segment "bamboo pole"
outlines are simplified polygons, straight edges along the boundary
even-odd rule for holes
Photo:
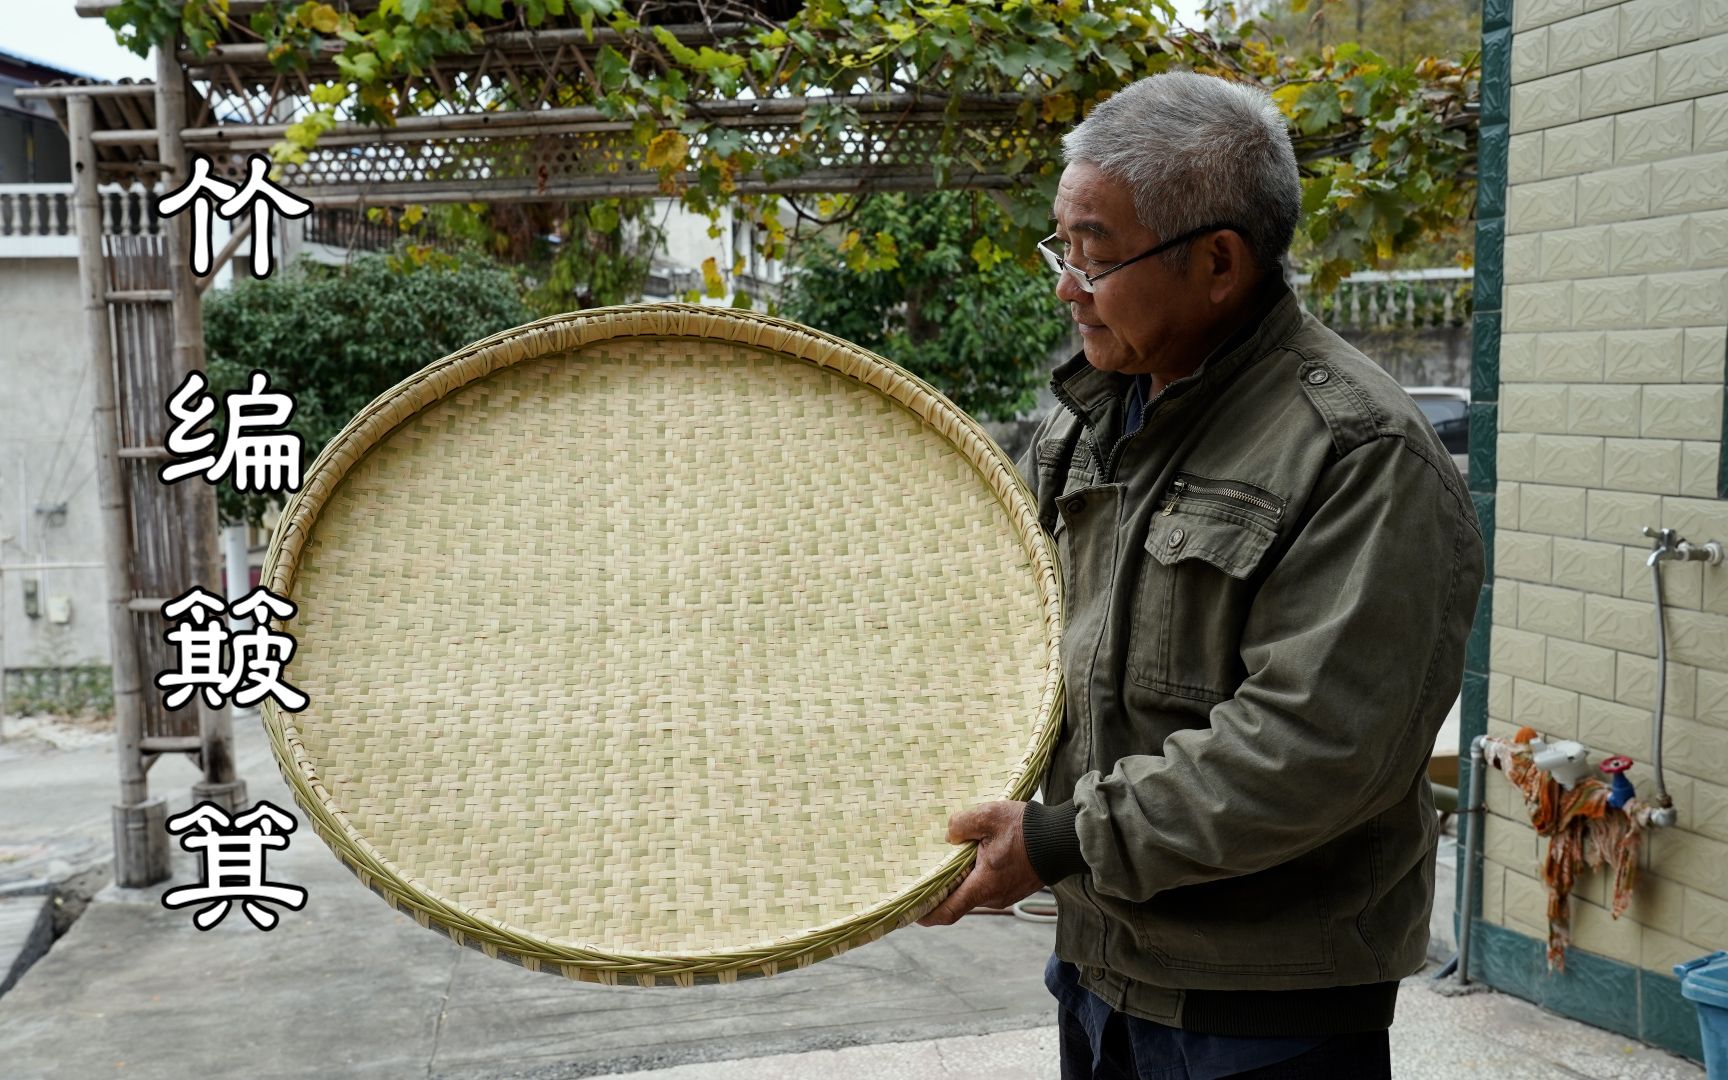
[[[141,689],[131,615],[126,607],[132,592],[130,566],[131,537],[120,461],[117,395],[109,331],[96,158],[90,136],[94,113],[88,96],[68,98],[69,139],[74,154],[73,195],[85,329],[94,392],[93,429],[100,514],[103,531],[121,787],[121,803],[141,803],[147,795],[147,785],[137,744],[142,735]]]
[[[190,216],[163,222],[173,313],[173,384],[178,385],[190,372],[201,370],[204,362],[200,292],[191,269],[189,242]],[[195,694],[200,717],[201,762],[205,776],[191,788],[194,803],[209,799],[232,813],[245,809],[246,785],[235,774],[231,718],[227,705],[211,707]],[[158,158],[164,169],[163,191],[173,191],[191,176],[181,135],[187,117],[185,77],[173,51],[160,45],[156,50],[156,120],[159,137]],[[215,488],[192,480],[197,487],[186,535],[194,584],[218,597],[227,595],[222,579]]]
[[[159,143],[159,135],[154,129],[144,129],[140,130],[125,130],[94,132],[90,140],[96,145],[104,146],[113,145],[149,145]]]
[[[602,46],[624,44],[634,38],[650,38],[649,34],[626,35],[608,27],[596,27],[591,31],[575,28],[543,28],[530,31],[499,31],[487,34],[477,51],[512,54],[534,57],[562,46],[570,46],[595,51]],[[195,79],[208,77],[210,71],[228,65],[269,64],[269,45],[265,43],[214,44],[202,57],[188,49],[182,49],[178,57]],[[682,44],[713,44],[757,30],[758,26],[748,23],[725,23],[668,25],[661,28]],[[310,59],[311,63],[334,67],[333,59],[348,46],[340,39],[328,38]]]
[[[231,233],[223,248],[218,251],[212,262],[209,274],[198,282],[197,291],[202,295],[215,281],[218,273],[226,265],[240,245],[251,235],[252,225],[250,217],[231,229]]]
[[[131,545],[128,499],[119,451],[118,397],[106,297],[107,287],[95,144],[91,140],[94,113],[91,98],[81,95],[67,98],[68,134],[73,156],[73,211],[79,254],[79,275],[94,402],[92,431],[104,554],[120,796],[112,810],[115,882],[124,887],[146,887],[169,877],[165,800],[150,800],[142,751],[143,705],[135,628],[129,606],[132,595]]]
[[[380,135],[395,135],[398,139],[480,137],[505,129],[527,134],[565,134],[629,129],[629,121],[612,118],[593,105],[561,108],[437,114],[399,117],[389,129],[353,122],[339,122],[320,135],[319,145],[335,145],[342,140],[370,143],[381,141]],[[856,95],[812,96],[690,103],[688,113],[698,118],[741,121],[736,127],[773,117],[795,124],[809,108],[852,108],[866,117],[925,122],[934,125],[946,121],[946,99],[899,94],[862,94]],[[189,145],[241,147],[251,144],[267,145],[283,138],[291,124],[230,124],[184,129],[183,139]],[[976,110],[978,120],[1009,121],[1023,99],[1015,95],[963,95],[963,111]]]
[[[420,187],[415,184],[351,183],[308,186],[294,192],[321,208],[365,207],[396,203],[498,202],[595,199],[618,197],[652,197],[662,194],[656,174],[644,173],[634,182],[616,180],[555,182],[542,186],[530,181],[511,183],[475,180],[471,185],[447,188]],[[772,181],[744,177],[736,183],[735,192],[742,194],[833,194],[890,191],[922,192],[939,190],[933,176],[925,173],[810,177]],[[1024,178],[999,175],[954,175],[946,188],[1006,189],[1024,183]]]
[[[41,100],[68,99],[72,97],[134,97],[150,95],[154,92],[153,84],[146,82],[81,85],[77,84],[40,87],[19,87],[14,95],[21,100]]]

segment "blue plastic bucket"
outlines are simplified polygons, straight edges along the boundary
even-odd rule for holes
[[[1695,1004],[1698,1015],[1708,1077],[1712,1080],[1728,1077],[1728,951],[1719,951],[1673,968],[1681,982],[1682,996]]]

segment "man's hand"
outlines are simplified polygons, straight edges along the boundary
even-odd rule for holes
[[[1025,802],[993,801],[954,813],[949,819],[947,841],[953,845],[976,839],[980,842],[975,865],[940,905],[918,921],[921,926],[950,925],[978,906],[1005,908],[1044,887],[1027,857],[1022,831]]]

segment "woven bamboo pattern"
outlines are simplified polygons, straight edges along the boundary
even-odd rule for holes
[[[373,402],[323,450],[284,509],[267,554],[263,583],[299,606],[285,629],[299,645],[284,675],[311,698],[299,714],[265,703],[264,722],[284,776],[312,827],[366,886],[427,927],[503,960],[592,982],[652,986],[734,981],[807,966],[915,921],[939,902],[972,863],[976,847],[944,842],[949,813],[992,798],[1027,799],[1037,786],[1062,718],[1060,570],[1024,482],[981,428],[931,387],[887,360],[804,326],[750,312],[668,304],[599,309],[546,319],[490,337],[429,365]]]

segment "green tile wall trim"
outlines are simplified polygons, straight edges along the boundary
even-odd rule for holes
[[[1470,746],[1475,737],[1486,732],[1488,677],[1487,671],[1470,670],[1467,665],[1461,690],[1461,715],[1458,750],[1459,758],[1459,797],[1461,807],[1468,799],[1471,780]],[[1463,874],[1455,874],[1453,932],[1455,941],[1458,930],[1458,911],[1480,909],[1483,857],[1478,855],[1476,892],[1467,906],[1462,894]],[[1454,865],[1462,867],[1464,860],[1463,842],[1466,827],[1461,816]],[[1484,597],[1484,605],[1478,612],[1478,622],[1489,622],[1492,607],[1491,595]]]
[[[1474,510],[1481,528],[1484,546],[1485,570],[1485,586],[1492,587],[1494,542],[1496,525],[1495,519],[1496,511],[1493,492],[1472,491],[1471,497]],[[1487,667],[1476,669],[1486,671]]]
[[[1512,0],[1483,0],[1483,72],[1479,88],[1478,177],[1473,294],[1469,485],[1485,545],[1485,580],[1466,650],[1466,671],[1461,706],[1460,757],[1460,793],[1467,795],[1470,779],[1469,742],[1487,729],[1487,691],[1492,630],[1493,561],[1496,506],[1493,495],[1497,476],[1497,419],[1503,271],[1504,213],[1508,176],[1511,15]],[[1477,873],[1477,896],[1462,897],[1462,873],[1456,886],[1461,911],[1479,909],[1481,873]],[[1459,865],[1463,865],[1463,833],[1460,829]]]
[[[1558,974],[1547,971],[1545,942],[1478,920],[1473,933],[1472,954],[1480,947],[1481,978],[1498,989],[1573,1018],[1638,1039],[1639,1002],[1637,968],[1591,954],[1575,948],[1568,948],[1565,973]]]
[[[1477,735],[1485,733],[1485,726],[1480,727],[1470,721],[1477,716],[1485,716],[1489,673],[1466,670],[1461,689],[1462,703],[1458,750],[1461,763],[1468,755],[1470,742]]]
[[[1477,312],[1489,311],[1498,312],[1502,310],[1504,217],[1478,220],[1476,234],[1476,254],[1472,296],[1473,310]]]
[[[1639,979],[1637,967],[1577,949],[1568,949],[1565,973],[1558,974],[1542,969],[1539,987],[1541,1005],[1595,1026],[1636,1039],[1640,1037]]]
[[[1482,981],[1497,989],[1539,1004],[1537,988],[1543,962],[1543,948],[1541,943],[1517,933],[1481,920],[1473,922],[1472,940],[1471,977]]]
[[[1492,619],[1492,584],[1484,584],[1480,592],[1477,612],[1466,645],[1465,670],[1486,674],[1489,670],[1489,649]],[[1461,723],[1465,722],[1461,715]]]
[[[1497,310],[1476,310],[1472,322],[1471,388],[1472,402],[1495,403],[1498,397],[1501,326],[1501,312]]]
[[[1698,1061],[1703,1056],[1695,1010],[1680,994],[1677,980],[1575,948],[1568,948],[1565,973],[1558,974],[1547,971],[1544,942],[1506,928],[1476,919],[1472,936],[1472,978],[1561,1014],[1660,1047]]]
[[[1490,125],[1503,125],[1509,122],[1510,66],[1511,28],[1503,28],[1484,33],[1482,55],[1482,71],[1480,85],[1480,123],[1485,128]]]
[[[1483,534],[1485,565],[1485,577],[1466,647],[1465,668],[1461,690],[1459,756],[1459,791],[1461,800],[1467,801],[1471,782],[1470,742],[1486,731],[1490,649],[1492,628],[1495,500],[1493,493],[1472,491],[1471,498]],[[1459,912],[1480,910],[1483,856],[1478,853],[1475,894],[1466,898],[1463,892],[1464,875],[1460,873],[1455,876],[1453,931],[1456,938],[1459,925]],[[1464,843],[1466,827],[1461,824],[1458,834],[1455,866],[1463,866],[1465,861]],[[1474,475],[1477,467],[1473,456],[1471,470]]]
[[[1508,171],[1509,140],[1506,123],[1481,126],[1479,130],[1478,153],[1477,204],[1476,213],[1479,220],[1504,216]]]
[[[1492,493],[1495,489],[1497,474],[1496,446],[1497,442],[1497,404],[1492,401],[1480,402],[1473,401],[1469,408],[1469,432],[1468,485],[1471,492]]]
[[[1641,1039],[1700,1062],[1703,1057],[1702,1038],[1695,1005],[1682,997],[1679,980],[1648,970],[1640,970]]]

